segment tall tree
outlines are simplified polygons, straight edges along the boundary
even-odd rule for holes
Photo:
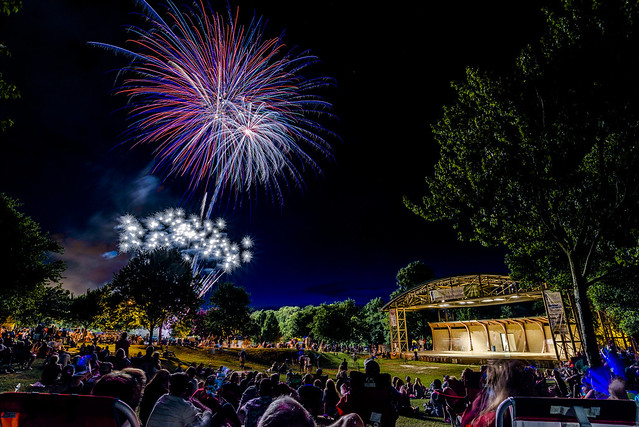
[[[591,366],[600,366],[600,361],[587,289],[595,283],[611,282],[629,271],[617,261],[617,253],[637,245],[639,230],[639,82],[636,75],[639,64],[639,6],[636,1],[563,0],[556,10],[547,9],[545,31],[541,39],[523,50],[511,72],[496,77],[469,68],[465,81],[453,85],[457,95],[457,102],[445,108],[443,117],[434,128],[434,135],[441,148],[433,177],[427,178],[427,193],[421,206],[405,201],[414,212],[429,220],[451,220],[462,238],[488,245],[505,244],[509,249],[508,264],[514,277],[526,282],[543,282],[572,288],[585,352]]]
[[[210,334],[228,338],[234,334],[245,334],[251,330],[250,306],[250,296],[245,289],[232,283],[225,282],[219,284],[213,292],[209,300],[213,307],[206,312],[205,319],[205,325]]]
[[[361,314],[354,319],[354,328],[361,344],[372,345],[384,344],[390,342],[389,321],[388,315],[380,310],[384,305],[383,300],[379,297],[369,301],[361,310]]]
[[[311,335],[311,331],[313,327],[313,320],[319,307],[308,305],[301,309],[297,310],[291,314],[288,322],[287,323],[291,336],[297,338],[303,338]]]
[[[390,298],[391,299],[416,286],[427,281],[435,278],[434,272],[432,268],[421,261],[414,261],[399,270],[396,276],[396,290],[391,293]]]
[[[295,337],[295,334],[293,332],[293,315],[301,309],[297,306],[285,306],[280,308],[274,313],[279,323],[281,329],[282,337],[285,339],[290,339]]]
[[[140,316],[140,323],[148,328],[152,337],[155,326],[160,327],[169,320],[184,315],[191,310],[196,310],[202,302],[198,295],[199,284],[198,279],[193,276],[191,266],[177,249],[157,249],[150,251],[142,251],[136,254],[114,277],[110,284],[111,296],[111,305],[115,307],[131,305],[137,310]]]
[[[18,210],[20,203],[4,194],[0,194],[0,227],[3,231],[3,241],[0,247],[0,268],[2,272],[0,307],[0,320],[10,316],[17,320],[32,320],[33,311],[37,308],[38,301],[45,296],[50,284],[60,283],[65,266],[62,261],[55,261],[51,258],[51,254],[60,254],[64,251],[61,246],[44,233],[36,222]]]

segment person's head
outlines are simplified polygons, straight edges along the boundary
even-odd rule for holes
[[[274,373],[270,375],[270,379],[273,385],[275,385],[279,383],[280,381],[280,374],[278,373]]]
[[[260,381],[259,386],[259,396],[271,396],[273,391],[273,384],[270,378],[265,378]]]
[[[121,360],[119,359],[124,359],[126,356],[125,350],[123,348],[119,348],[116,350],[115,357],[116,359]]]
[[[407,384],[411,382],[411,378],[410,376],[406,376],[405,379],[405,383]]]
[[[520,361],[507,361],[493,364],[487,368],[486,386],[491,389],[493,395],[492,400],[486,403],[483,413],[494,411],[502,401],[508,397],[527,396],[536,396],[535,384],[535,379],[532,370],[528,369],[525,364]]]
[[[153,346],[151,345],[146,347],[146,356],[147,356],[151,357],[155,350]]]
[[[195,377],[197,373],[197,371],[196,367],[193,366],[189,366],[191,367],[187,368],[186,373],[191,379]]]
[[[273,401],[268,407],[259,421],[258,427],[278,427],[282,426],[299,427],[315,427],[316,425],[312,415],[299,403],[294,399],[287,396],[283,396]]]
[[[321,389],[323,388],[323,384],[322,384],[321,380],[317,379],[313,381],[313,386],[317,387]]]
[[[308,385],[312,385],[313,383],[313,377],[312,375],[307,373],[307,374],[304,375],[302,379],[303,384]]]
[[[143,388],[138,381],[134,377],[123,371],[115,371],[100,377],[95,384],[91,393],[92,395],[116,397],[131,407],[135,411],[139,403],[142,393]]]
[[[323,372],[321,368],[318,368],[316,371],[316,377],[318,377],[322,376]]]
[[[186,373],[182,372],[178,372],[171,375],[169,379],[169,394],[174,396],[186,398],[188,396],[190,389],[190,377]]]
[[[380,372],[380,367],[378,363],[375,360],[371,359],[367,359],[364,365],[366,375],[378,375]]]
[[[138,384],[143,390],[146,385],[147,380],[146,375],[146,373],[142,370],[137,368],[127,367],[122,370],[122,372],[124,372],[128,374],[135,379]]]
[[[62,370],[61,376],[64,378],[68,378],[67,379],[71,377],[75,374],[75,369],[74,365],[70,364],[63,367]]]
[[[127,332],[124,332],[121,334],[121,338],[122,340],[127,339],[128,335]]]
[[[619,400],[621,399],[625,400],[629,399],[626,389],[626,383],[623,379],[619,377],[614,377],[610,383],[608,388],[609,394],[609,399],[615,400]]]
[[[99,365],[99,369],[100,375],[105,375],[113,371],[113,364],[110,362],[100,362]]]
[[[325,387],[325,391],[328,393],[332,394],[336,394],[339,395],[339,393],[337,389],[336,384],[332,379],[327,379]]]

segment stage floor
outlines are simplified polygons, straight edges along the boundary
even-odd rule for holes
[[[511,352],[473,352],[451,351],[418,351],[417,353],[419,360],[426,361],[446,363],[471,364],[486,364],[494,360],[521,360],[539,366],[551,366],[557,362],[556,354],[552,353]],[[406,360],[414,360],[414,352],[405,353]]]

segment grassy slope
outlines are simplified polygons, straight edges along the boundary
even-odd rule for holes
[[[418,376],[427,387],[434,378],[441,378],[447,374],[459,377],[462,371],[468,365],[442,364],[401,360],[378,360],[382,371],[403,379],[409,375],[413,380]],[[235,370],[239,369],[238,350],[230,349],[212,354],[208,351],[200,349],[191,349],[183,347],[171,347],[170,350],[174,352],[177,357],[161,360],[164,367],[172,371],[178,367],[185,368],[193,363],[197,364],[202,363],[206,366],[210,364],[215,367],[222,365]],[[264,371],[270,367],[274,361],[283,362],[286,358],[294,355],[296,351],[281,349],[248,349],[246,369]],[[0,392],[13,391],[17,384],[21,384],[21,391],[30,391],[30,385],[39,380],[43,361],[39,359],[34,364],[32,371],[20,371],[10,374],[0,374]],[[331,377],[335,377],[339,363],[345,358],[349,363],[349,370],[363,370],[363,364],[364,358],[359,358],[355,363],[348,354],[336,354],[324,353],[321,358],[320,365],[325,373]],[[413,400],[413,405],[420,407],[420,413],[417,418],[400,417],[397,423],[398,427],[409,426],[424,426],[441,427],[445,426],[441,419],[425,417],[423,413],[425,400]],[[143,346],[132,346],[130,352],[133,356],[139,351],[145,351]],[[471,366],[474,370],[479,367]]]

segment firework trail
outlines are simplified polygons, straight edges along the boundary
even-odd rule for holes
[[[131,215],[122,216],[116,229],[120,231],[119,240],[119,252],[136,252],[142,250],[152,250],[162,248],[176,248],[180,250],[186,260],[191,262],[196,272],[201,274],[203,281],[200,297],[206,294],[224,272],[230,271],[251,260],[252,255],[250,251],[252,244],[251,239],[247,237],[243,238],[241,244],[234,243],[229,240],[225,231],[225,222],[219,218],[217,221],[203,220],[195,215],[187,216],[182,209],[167,209],[140,220]]]
[[[250,198],[256,187],[263,186],[275,198],[282,202],[282,185],[303,186],[302,173],[308,168],[320,174],[319,167],[310,153],[331,157],[332,149],[324,136],[333,135],[314,120],[328,114],[331,106],[313,93],[316,89],[332,84],[328,78],[304,78],[300,72],[319,60],[307,52],[285,52],[282,38],[266,39],[263,35],[263,21],[255,18],[247,27],[237,24],[237,15],[227,20],[212,11],[201,1],[191,9],[182,10],[169,0],[166,21],[145,1],[140,1],[149,29],[133,28],[134,40],[130,40],[131,49],[98,43],[94,44],[128,56],[133,61],[121,71],[126,77],[117,92],[128,96],[130,103],[131,131],[137,138],[136,144],[150,144],[154,146],[155,172],[187,178],[190,193],[201,189],[211,196],[206,217],[210,217],[213,206],[225,195],[239,197],[247,193]]]

